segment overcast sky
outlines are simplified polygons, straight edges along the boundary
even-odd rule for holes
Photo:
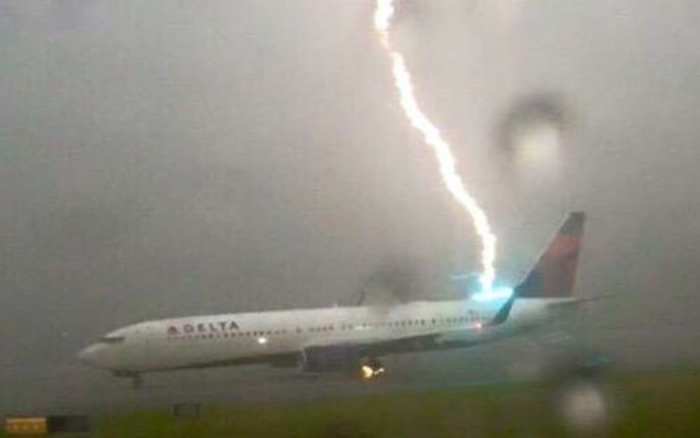
[[[3,380],[11,381],[14,368],[30,362],[73,364],[76,350],[108,330],[147,318],[330,305],[348,301],[377,270],[409,270],[414,280],[402,298],[438,299],[454,295],[445,280],[450,273],[478,271],[479,243],[468,220],[443,190],[432,154],[402,116],[386,59],[371,29],[372,1],[50,1],[0,0],[0,343]],[[497,269],[502,282],[516,282],[569,209],[587,210],[590,218],[577,293],[589,296],[606,293],[625,295],[608,306],[607,325],[656,327],[682,325],[687,333],[700,332],[697,320],[700,253],[699,111],[700,99],[700,8],[694,1],[613,1],[562,2],[557,0],[405,1],[399,8],[392,36],[414,77],[419,101],[453,146],[467,187],[484,207],[499,238]],[[499,142],[510,113],[531,101],[547,101],[559,112],[562,129],[556,161],[524,165],[515,151]],[[694,337],[685,336],[678,348],[691,348]]]

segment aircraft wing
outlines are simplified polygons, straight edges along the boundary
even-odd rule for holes
[[[468,341],[456,341],[455,338],[459,336],[475,330],[481,330],[481,327],[476,326],[472,328],[466,328],[446,330],[435,330],[423,334],[388,338],[384,337],[370,336],[366,338],[356,338],[344,340],[329,340],[326,342],[310,344],[305,348],[331,348],[340,347],[353,349],[361,355],[374,356],[381,356],[398,353],[427,350],[435,350],[454,347],[458,345],[467,346],[474,342]],[[448,341],[442,338],[452,338]]]

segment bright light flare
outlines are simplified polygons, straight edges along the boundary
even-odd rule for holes
[[[432,147],[439,165],[441,177],[448,190],[459,204],[463,207],[472,218],[475,229],[482,242],[482,251],[481,255],[482,271],[480,279],[483,291],[487,293],[491,291],[495,275],[494,269],[496,237],[491,230],[487,216],[476,200],[465,188],[462,180],[457,170],[456,160],[449,145],[442,137],[439,131],[421,110],[416,99],[410,74],[405,64],[402,54],[391,46],[388,33],[394,12],[393,0],[378,0],[374,16],[374,28],[378,32],[381,43],[391,59],[394,81],[400,97],[400,103],[411,125],[423,134],[425,142]]]
[[[506,300],[510,298],[514,292],[512,288],[504,287],[491,288],[493,289],[486,291],[482,291],[472,295],[471,298],[476,301],[484,302],[489,301]]]
[[[370,367],[372,366],[367,365],[363,365],[361,368],[361,374],[363,379],[368,380],[380,375],[384,373],[385,369],[383,367],[375,368]]]
[[[378,0],[377,5],[374,16],[374,26],[376,31],[384,33],[388,32],[390,25],[391,18],[392,18],[394,13],[393,0]]]

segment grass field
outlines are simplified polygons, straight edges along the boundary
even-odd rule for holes
[[[549,383],[512,384],[418,393],[406,393],[344,399],[273,405],[221,406],[205,408],[198,418],[175,418],[169,411],[155,411],[95,419],[95,430],[90,436],[107,438],[144,437],[360,437],[486,437],[603,436],[638,437],[698,436],[700,432],[700,372],[649,374],[609,378],[600,385],[607,401],[609,417],[602,428],[575,431],[564,421],[560,411],[563,403],[558,395],[565,385]]]

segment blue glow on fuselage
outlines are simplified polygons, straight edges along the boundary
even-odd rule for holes
[[[510,298],[513,293],[513,289],[509,287],[496,287],[489,290],[479,292],[471,295],[471,299],[475,301],[482,302],[486,302],[500,300],[506,300]]]

